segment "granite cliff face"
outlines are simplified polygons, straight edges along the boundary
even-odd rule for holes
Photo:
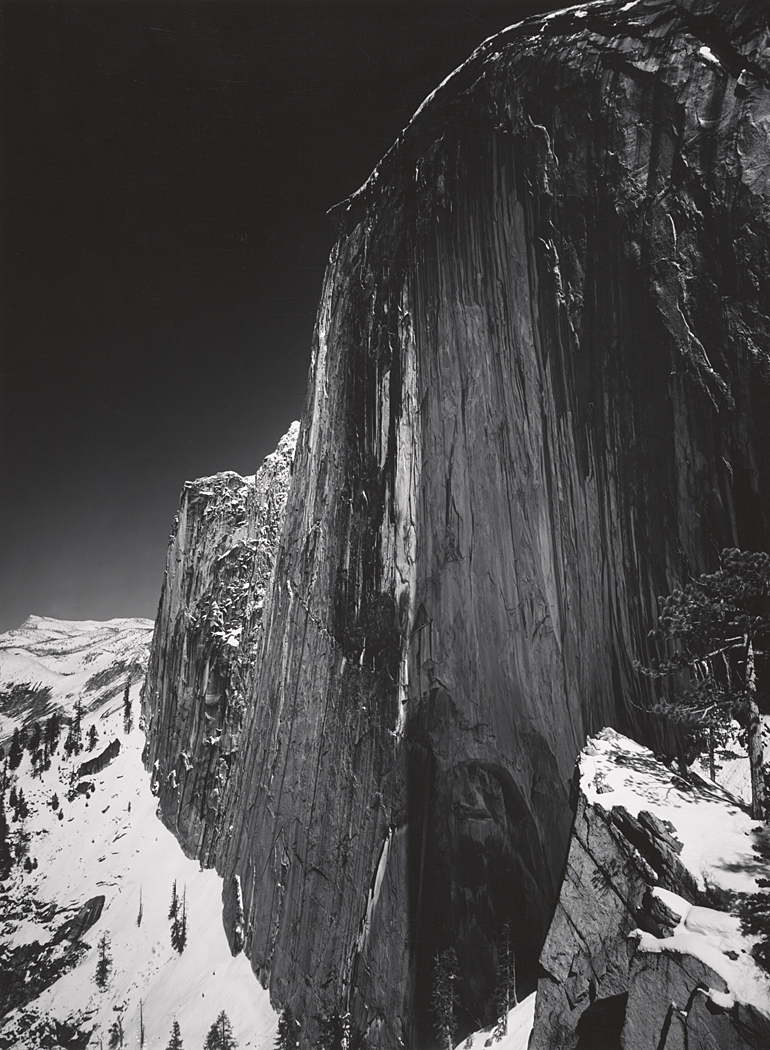
[[[307,400],[262,637],[250,645],[238,756],[217,682],[204,673],[186,700],[173,700],[187,651],[174,626],[197,599],[181,592],[173,615],[158,621],[168,672],[154,661],[146,705],[152,719],[150,758],[158,767],[163,813],[188,844],[225,874],[227,922],[276,998],[308,1021],[330,1004],[346,1006],[375,1046],[423,1046],[430,1037],[429,993],[435,952],[451,944],[458,953],[461,1028],[491,1021],[501,926],[512,922],[522,991],[535,984],[538,956],[557,896],[570,829],[569,780],[587,733],[609,723],[662,747],[656,726],[643,718],[644,688],[632,670],[655,616],[656,597],[693,573],[711,569],[722,546],[761,548],[767,545],[770,368],[768,364],[770,107],[767,4],[610,0],[523,23],[490,39],[429,98],[363,188],[333,212],[340,227],[319,306]],[[205,807],[230,754],[227,800]],[[218,741],[209,759],[202,715],[211,709]],[[201,653],[212,644],[198,615]]]
[[[190,855],[207,856],[222,827],[225,795],[233,759],[237,754],[247,700],[247,682],[261,635],[263,609],[283,520],[298,426],[295,422],[254,476],[246,479],[230,471],[185,484],[169,545],[165,575],[142,698],[142,707],[148,743],[144,762],[153,769],[153,790],[159,795],[161,815]]]

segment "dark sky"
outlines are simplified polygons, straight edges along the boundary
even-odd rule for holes
[[[229,468],[250,475],[302,409],[316,303],[334,232],[325,212],[361,184],[425,96],[487,36],[534,11],[559,6],[535,0],[407,0],[307,0],[176,2],[124,0],[0,0],[0,632],[17,626],[31,613],[72,619],[155,614],[162,581],[167,538],[183,481]]]

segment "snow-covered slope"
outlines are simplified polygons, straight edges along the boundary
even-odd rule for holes
[[[8,770],[4,798],[12,846],[28,835],[26,851],[0,888],[0,958],[6,995],[13,968],[30,989],[72,949],[67,936],[54,945],[57,931],[87,902],[104,895],[103,911],[81,939],[85,946],[74,966],[29,1001],[21,1003],[0,1019],[0,1047],[24,1050],[47,1045],[77,1045],[77,1032],[90,1033],[89,1046],[109,1046],[109,1029],[120,1019],[125,1046],[139,1047],[142,1022],[146,1048],[165,1048],[173,1021],[178,1019],[186,1048],[200,1047],[220,1010],[226,1010],[240,1048],[266,1048],[274,1042],[276,1017],[245,956],[231,956],[221,922],[221,878],[184,856],[174,836],[158,821],[149,775],[140,762],[145,736],[136,724],[126,731],[123,690],[133,668],[129,696],[136,719],[151,622],[126,620],[78,625],[34,618],[21,629],[0,638],[0,682],[38,682],[52,685],[51,703],[71,712],[79,695],[88,709],[81,726],[84,742],[93,724],[99,733],[95,749],[67,757],[61,740],[48,770],[34,777],[29,752],[16,770]],[[186,907],[187,943],[181,955],[172,948],[168,915],[174,881]],[[81,763],[96,756],[113,740],[120,740],[120,752],[101,772],[72,779]],[[99,940],[106,935],[113,964],[104,989],[95,983]],[[12,787],[23,792],[29,809],[29,817],[14,822],[9,799]],[[15,711],[12,724],[23,724],[25,712]],[[104,681],[89,689],[89,680],[98,673]],[[49,804],[57,794],[59,807]]]
[[[23,683],[50,688],[50,697],[31,710],[27,705],[21,709],[0,699],[0,745],[10,738],[14,728],[26,719],[45,717],[56,705],[67,711],[72,709],[78,696],[87,710],[122,692],[128,675],[143,676],[154,623],[148,619],[122,618],[105,621],[63,621],[45,617],[30,616],[19,628],[0,635],[0,694],[9,683]]]

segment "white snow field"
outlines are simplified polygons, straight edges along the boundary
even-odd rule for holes
[[[475,1033],[457,1045],[456,1050],[484,1050],[489,1047],[495,1050],[527,1050],[530,1034],[533,1026],[536,994],[532,993],[508,1013],[507,1033],[497,1040],[492,1030],[486,1029]]]
[[[70,623],[33,617],[19,629],[0,636],[0,740],[7,756],[12,729],[34,718],[44,722],[55,708],[70,716],[79,697],[84,708],[82,734],[87,749],[68,758],[64,752],[65,728],[49,769],[34,777],[28,750],[16,770],[6,770],[6,810],[12,847],[22,832],[27,838],[27,868],[17,863],[0,888],[0,994],[3,966],[26,945],[49,943],[58,929],[90,899],[104,894],[104,911],[83,937],[89,947],[74,966],[50,986],[0,1019],[0,1049],[27,1050],[58,1045],[51,1037],[57,1020],[90,1035],[87,1046],[108,1049],[110,1028],[120,1019],[126,1047],[139,1048],[142,1023],[146,1050],[166,1050],[173,1021],[178,1020],[186,1050],[200,1050],[219,1011],[227,1011],[240,1050],[267,1050],[275,1045],[277,1016],[244,955],[231,956],[221,920],[221,878],[185,857],[177,841],[158,819],[149,776],[140,759],[145,737],[139,725],[139,696],[153,624],[146,620]],[[668,822],[683,845],[681,860],[700,879],[736,892],[754,892],[765,870],[752,850],[754,823],[740,800],[724,789],[702,781],[691,790],[645,748],[608,729],[590,740],[580,756],[581,786],[589,801],[606,809],[622,804],[634,815],[645,809]],[[640,932],[640,944],[646,951],[677,950],[699,956],[724,977],[732,997],[770,1012],[770,981],[749,955],[753,940],[742,935],[734,915],[693,906],[662,889],[656,891],[682,919],[672,938],[661,941]],[[459,1045],[472,1049],[525,1050],[533,1024],[534,994],[511,1011],[507,1034],[498,1042],[489,1030],[477,1032]],[[100,772],[80,778],[90,790],[68,795],[73,770],[116,740],[120,742],[119,754]],[[171,946],[169,908],[174,881],[186,901],[187,944],[181,955]],[[13,682],[51,687],[30,712],[7,698]],[[112,967],[103,990],[95,982],[101,936],[108,938]],[[8,800],[11,786],[22,790],[30,809],[28,818],[15,822]],[[127,731],[123,710],[124,690],[129,679],[134,725]],[[93,724],[99,736],[93,751],[88,751],[87,738]],[[58,808],[49,804],[56,793]]]
[[[138,726],[140,678],[137,674],[130,687],[134,727],[125,733],[122,696],[127,675],[122,668],[111,696],[95,705],[83,719],[83,739],[93,723],[99,735],[95,749],[65,758],[63,746],[66,726],[49,770],[34,778],[28,751],[14,775],[29,804],[29,818],[15,824],[6,801],[7,816],[12,839],[22,826],[30,836],[28,856],[38,866],[30,873],[17,863],[0,891],[0,968],[8,951],[36,940],[43,945],[88,899],[104,894],[104,912],[83,938],[91,947],[77,965],[31,1002],[16,1008],[0,1021],[0,1045],[26,1050],[41,1046],[41,1022],[69,1022],[92,1034],[88,1046],[109,1046],[108,1030],[120,1017],[126,1047],[140,1047],[140,1009],[147,1050],[165,1049],[174,1019],[178,1020],[186,1050],[198,1050],[221,1009],[228,1013],[239,1048],[267,1048],[274,1044],[277,1017],[243,953],[232,958],[221,921],[221,878],[185,857],[175,838],[159,821],[148,775],[140,759],[145,737]],[[128,620],[79,624],[33,618],[31,627],[0,637],[0,689],[13,680],[52,685],[51,703],[70,713],[79,694],[89,704],[86,682],[98,670],[108,677],[110,666],[129,663],[150,641],[152,623]],[[120,740],[120,753],[102,772],[81,778],[95,786],[88,799],[82,793],[67,801],[71,768],[100,753],[114,739]],[[181,956],[171,946],[168,913],[174,879],[180,896],[186,891],[187,945]],[[99,939],[106,933],[113,966],[104,990],[95,981]],[[48,805],[54,792],[58,795],[63,819]],[[45,909],[53,902],[58,908],[54,918]]]

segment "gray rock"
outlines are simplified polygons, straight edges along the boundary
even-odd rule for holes
[[[219,619],[231,583],[249,594],[248,521],[239,481],[193,486],[185,495],[170,559],[144,703],[162,812],[190,852],[217,864],[228,886],[241,877],[245,950],[275,999],[306,1019],[305,1041],[324,997],[343,1001],[377,1047],[425,1046],[432,1037],[430,990],[436,950],[452,945],[459,955],[460,1032],[491,1020],[502,925],[513,926],[521,989],[532,987],[570,843],[570,777],[585,736],[607,724],[627,727],[657,750],[671,742],[642,712],[651,693],[632,665],[645,659],[658,596],[689,575],[709,570],[721,546],[766,547],[770,517],[768,379],[768,116],[765,4],[722,0],[609,0],[517,25],[490,39],[430,98],[364,187],[333,212],[340,229],[322,291],[306,405],[272,583],[264,582],[264,612]],[[651,859],[634,849],[610,820],[587,827],[568,866],[568,880],[597,888],[584,905],[556,909],[566,940],[546,942],[548,980],[559,990],[538,1009],[578,1024],[586,1001],[615,1026],[628,972],[628,932],[640,911],[653,859],[672,886],[681,876],[675,845],[640,823]],[[233,623],[246,625],[234,661],[221,641]]]

